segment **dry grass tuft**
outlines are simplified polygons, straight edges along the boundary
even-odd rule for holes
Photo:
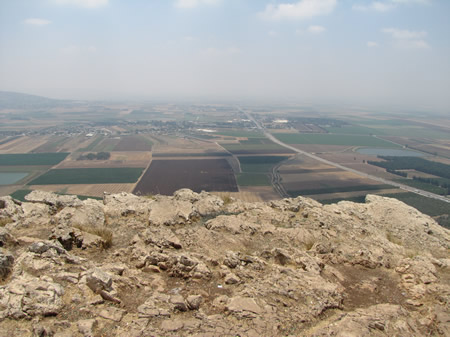
[[[231,203],[232,202],[232,198],[228,195],[224,195],[223,197],[222,195],[222,199],[224,203],[224,205],[227,205]]]
[[[102,249],[107,249],[111,247],[113,242],[113,232],[108,228],[104,226],[98,227],[79,225],[74,225],[74,227],[80,229],[80,230],[100,237],[103,239],[102,244]]]

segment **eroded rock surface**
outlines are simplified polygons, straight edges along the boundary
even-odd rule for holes
[[[140,197],[126,193],[104,196],[103,202],[36,191],[27,196],[28,202],[20,203],[8,197],[0,197],[0,218],[8,219],[0,232],[0,336],[328,336],[447,336],[450,332],[449,300],[450,258],[450,232],[437,225],[433,219],[396,200],[368,195],[364,204],[345,202],[326,206],[307,198],[284,199],[265,203],[248,203],[233,199],[226,201],[210,193],[196,193],[183,188],[171,196]]]

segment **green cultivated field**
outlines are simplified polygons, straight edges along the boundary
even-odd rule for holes
[[[103,140],[103,136],[97,136],[87,147],[78,149],[77,151],[80,152],[86,152],[93,151],[94,148]]]
[[[259,173],[242,173],[237,175],[237,182],[239,186],[270,186],[271,184],[270,178],[267,174]]]
[[[251,131],[243,130],[218,130],[215,134],[224,136],[235,137],[240,137],[255,138],[259,138],[263,136],[260,132]]]
[[[372,136],[362,135],[349,135],[327,134],[274,134],[274,136],[283,142],[289,144],[307,144],[330,145],[357,146],[379,147],[390,148],[399,148],[399,146],[390,142],[379,139]]]
[[[133,183],[138,180],[144,168],[76,168],[72,169],[57,169],[51,170],[27,184],[30,185],[43,185],[66,184],[94,184],[117,183]]]
[[[255,154],[284,153],[294,153],[292,151],[272,142],[268,144],[244,144],[220,144],[226,149],[234,154]]]
[[[416,180],[408,179],[396,179],[395,181],[412,187],[415,188],[427,191],[433,193],[441,195],[447,195],[447,189],[437,186],[420,181]]]
[[[0,154],[0,166],[52,166],[57,164],[66,158],[69,153],[64,153],[61,152],[57,153],[38,153],[16,154]]]
[[[311,195],[322,194],[341,193],[345,192],[364,191],[373,191],[387,189],[392,189],[394,186],[383,184],[378,185],[359,185],[351,186],[335,187],[319,188],[315,189],[293,190],[288,190],[288,194],[292,197],[296,197],[300,195]]]
[[[365,126],[351,125],[352,126],[332,127],[326,127],[325,129],[329,132],[333,134],[339,134],[358,135],[368,135],[373,134],[378,135],[382,135],[386,134],[382,131],[383,130],[366,127]]]
[[[238,158],[241,164],[241,170],[244,172],[248,172],[261,173],[270,172],[275,165],[289,158],[288,156],[242,156]]]

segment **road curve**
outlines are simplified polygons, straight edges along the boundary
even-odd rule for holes
[[[400,189],[420,195],[426,197],[450,203],[450,199],[444,196],[439,195],[429,192],[425,191],[402,184],[388,180],[372,175],[344,166],[322,158],[284,143],[276,138],[263,127],[259,122],[255,120],[251,114],[238,107],[238,110],[243,113],[255,124],[257,128],[263,132],[266,137],[275,143],[288,149],[316,160],[343,170],[354,173],[367,178],[386,184],[396,187]]]

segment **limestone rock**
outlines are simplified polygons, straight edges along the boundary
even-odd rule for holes
[[[59,195],[51,192],[47,192],[35,190],[25,196],[25,200],[30,202],[37,203],[43,203],[47,205],[57,207],[55,208],[70,207],[74,207],[81,206],[82,202],[77,196],[67,195]]]
[[[0,250],[0,279],[5,279],[12,271],[13,266],[14,262],[14,258],[13,255],[6,251],[2,250]]]
[[[396,200],[368,195],[365,203],[341,202],[327,206],[305,197],[253,203],[234,199],[226,200],[206,192],[197,193],[184,189],[170,196],[139,197],[128,193],[105,194],[103,201],[81,201],[73,197],[63,197],[50,193],[33,192],[29,197],[32,202],[17,202],[8,197],[0,198],[0,218],[5,217],[13,221],[0,230],[0,276],[0,335],[15,337],[33,335],[76,336],[275,336],[447,336],[450,330],[448,307],[450,300],[448,284],[450,232],[435,223],[433,219]],[[104,247],[100,237],[92,234],[97,226],[106,226],[115,235],[111,247]]]
[[[257,314],[261,314],[263,311],[253,298],[251,298],[245,297],[237,296],[230,299],[226,309],[232,312],[238,312],[240,313],[245,312],[249,312]]]
[[[61,297],[63,294],[63,288],[58,284],[49,279],[40,279],[26,276],[24,277],[14,278],[7,286],[0,286],[0,317],[9,317],[14,319],[25,318],[36,316],[49,316],[58,314],[63,307],[63,303]]]
[[[108,291],[112,290],[112,285],[113,281],[110,275],[102,270],[98,268],[95,268],[91,270],[86,274],[86,283],[87,285],[93,292],[98,293],[102,290],[104,290]]]

